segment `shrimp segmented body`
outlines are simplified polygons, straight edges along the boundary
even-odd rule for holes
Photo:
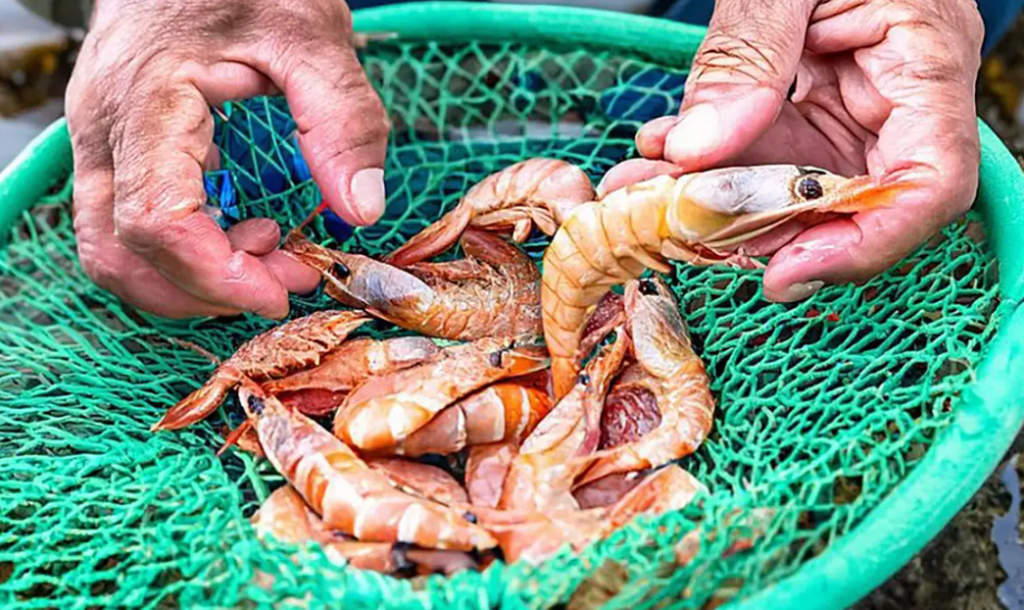
[[[444,348],[439,356],[421,365],[369,380],[350,394],[335,416],[334,433],[348,444],[365,452],[391,451],[411,435],[425,426],[446,407],[486,386],[504,379],[520,377],[545,369],[550,361],[544,348],[540,346],[512,347],[508,340],[485,338],[473,342]]]
[[[427,336],[453,340],[469,341],[484,337],[539,338],[542,333],[540,302],[540,274],[535,263],[517,247],[497,235],[473,229],[463,232],[460,243],[467,258],[444,263],[419,263],[400,268],[360,255],[331,250],[312,243],[296,233],[290,234],[283,250],[297,260],[319,271],[326,281],[326,294],[344,305],[364,310],[376,317]]]
[[[257,384],[243,379],[239,392],[240,401],[258,433],[260,443],[269,461],[320,517],[326,527],[355,537],[363,542],[403,542],[430,548],[457,550],[489,549],[496,545],[494,538],[480,527],[471,523],[459,512],[433,501],[416,497],[396,489],[385,475],[372,469],[347,446],[306,416],[285,407],[275,398],[265,394]]]
[[[513,240],[519,243],[525,241],[534,225],[547,235],[553,235],[558,227],[576,206],[592,200],[594,192],[589,178],[580,168],[559,160],[536,158],[517,163],[489,176],[472,188],[454,209],[385,258],[385,262],[402,267],[429,259],[447,250],[469,226],[494,231],[512,231]]]
[[[540,511],[518,510],[495,510],[482,507],[476,510],[479,521],[495,535],[508,562],[523,560],[535,565],[549,558],[567,545],[578,551],[612,533],[640,514],[657,515],[685,508],[704,488],[693,476],[677,465],[671,465],[644,476],[640,483],[609,507],[582,510],[559,509]]]
[[[445,409],[424,426],[395,447],[395,453],[415,457],[428,453],[445,454],[456,453],[465,447],[500,442],[511,442],[517,445],[531,432],[552,408],[553,402],[547,389],[548,375],[547,370],[519,379],[496,383],[472,394]]]
[[[614,191],[598,201],[578,206],[557,231],[544,256],[542,292],[544,335],[553,359],[552,366],[556,398],[570,390],[579,367],[577,360],[581,326],[590,310],[611,287],[639,277],[648,269],[668,274],[670,259],[699,265],[718,264],[746,265],[751,261],[741,256],[726,254],[727,250],[801,215],[846,214],[892,204],[901,187],[875,184],[868,176],[845,178],[818,169],[787,165],[775,165],[740,168],[723,168],[676,177],[662,176]]]
[[[317,514],[311,510],[299,494],[291,486],[285,485],[274,491],[264,502],[250,520],[258,537],[264,541],[270,537],[287,544],[300,545],[315,543],[319,545],[328,559],[337,564],[388,574],[414,574],[449,573],[475,567],[473,560],[464,552],[426,549],[415,549],[401,543],[361,542],[343,534],[328,529]]]
[[[441,352],[436,343],[425,337],[399,337],[380,341],[366,338],[353,339],[325,356],[318,366],[295,373],[283,378],[270,380],[261,384],[264,390],[280,399],[287,406],[291,406],[306,414],[321,415],[328,413],[341,404],[349,392],[372,376],[382,375],[414,366],[434,357]]]
[[[350,333],[370,320],[364,313],[350,311],[322,311],[291,321],[260,334],[243,345],[227,360],[220,364],[207,382],[168,410],[161,420],[152,426],[152,431],[181,429],[201,420],[217,409],[231,391],[246,377],[256,381],[262,381],[284,376],[290,373],[318,365],[322,358],[343,344]]]
[[[369,458],[365,460],[370,468],[381,473],[397,488],[412,494],[449,506],[464,504],[469,501],[466,491],[451,475],[438,467],[399,458]]]
[[[609,392],[602,418],[602,446],[597,460],[577,482],[582,485],[612,474],[639,471],[657,467],[696,451],[711,429],[715,405],[704,364],[692,348],[691,341],[677,303],[669,288],[657,277],[627,283],[624,298],[628,331],[637,363],[626,369]]]
[[[617,332],[615,342],[604,349],[590,361],[571,391],[563,397],[523,443],[507,474],[499,508],[542,511],[578,509],[578,505],[571,492],[574,481],[589,465],[585,458],[599,448],[601,415],[606,393],[625,356],[628,343],[625,332]]]

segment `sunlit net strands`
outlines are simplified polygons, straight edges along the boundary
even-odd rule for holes
[[[360,608],[492,607],[504,602],[519,607],[699,608],[714,600],[743,597],[785,577],[851,529],[905,477],[947,424],[1001,318],[994,263],[975,222],[959,222],[888,273],[860,287],[828,287],[807,302],[789,307],[762,300],[759,272],[679,267],[670,279],[708,369],[719,405],[711,438],[683,463],[711,492],[681,514],[641,519],[579,555],[566,552],[541,567],[494,565],[486,571],[409,582],[334,566],[314,547],[296,564],[290,547],[258,543],[247,519],[281,480],[268,465],[236,452],[215,458],[224,426],[239,423],[240,409],[232,400],[208,422],[180,432],[152,434],[148,428],[169,406],[208,377],[212,364],[179,340],[193,343],[222,358],[273,323],[253,317],[171,323],[128,308],[90,283],[76,261],[67,184],[23,215],[0,259],[0,602],[5,607],[221,607],[276,605],[286,600]],[[686,73],[606,51],[541,49],[519,44],[452,46],[388,42],[371,45],[362,57],[395,125],[387,161],[388,216],[379,225],[347,235],[318,220],[308,234],[317,241],[378,255],[390,250],[450,209],[470,186],[493,172],[530,156],[555,157],[580,165],[596,181],[614,164],[633,155],[633,135],[642,122],[674,110]],[[210,176],[211,201],[227,221],[269,215],[292,227],[319,202],[295,143],[294,124],[281,100],[260,99],[223,108],[216,135],[223,170]],[[675,545],[691,530],[700,533],[699,551],[684,565],[677,565]],[[293,298],[293,318],[329,304],[325,296]],[[535,236],[526,248],[538,262],[547,239]],[[377,336],[399,332],[378,321],[361,332]],[[750,550],[735,549],[736,540],[753,540]]]

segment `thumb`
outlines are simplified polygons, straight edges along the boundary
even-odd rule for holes
[[[795,78],[811,13],[816,2],[812,0],[722,0],[717,2],[707,35],[696,56],[688,79],[678,122],[666,131],[664,123],[652,123],[650,128],[662,133],[649,135],[652,142],[664,141],[663,157],[689,171],[696,171],[717,165],[741,153],[772,125],[779,113]]]
[[[310,40],[292,44],[283,56],[265,58],[263,69],[284,93],[297,126],[299,145],[327,205],[344,220],[352,225],[371,225],[381,217],[385,209],[384,164],[389,126],[385,110],[377,94],[366,77],[354,51],[343,36],[320,38],[311,36]]]

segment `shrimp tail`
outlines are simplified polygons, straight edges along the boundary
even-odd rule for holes
[[[439,220],[411,238],[404,244],[383,258],[383,262],[398,267],[402,267],[432,258],[444,252],[456,243],[462,233],[469,225],[473,217],[473,207],[463,200],[458,206],[446,214]]]
[[[241,379],[241,373],[230,367],[220,367],[204,385],[191,393],[169,409],[160,420],[151,427],[151,431],[182,429],[203,420],[216,410]]]

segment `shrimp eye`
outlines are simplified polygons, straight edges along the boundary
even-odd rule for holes
[[[502,363],[502,355],[504,350],[497,350],[499,351],[492,352],[489,357],[489,362],[492,367],[500,367]]]
[[[346,279],[351,276],[351,270],[347,266],[340,262],[334,262],[333,269],[334,275],[341,279]]]
[[[466,511],[463,516],[465,520],[470,523],[474,524],[478,523],[478,519],[476,515],[470,511]]]
[[[586,386],[590,385],[590,377],[588,374],[584,373],[579,375],[579,383],[584,386]]]
[[[415,565],[408,557],[407,552],[411,546],[408,542],[394,542],[390,552],[390,558],[395,567],[395,572],[401,575],[409,575],[414,574]]]
[[[250,396],[248,400],[248,406],[250,410],[257,415],[261,415],[265,407],[264,401],[256,396]]]
[[[797,188],[798,195],[805,200],[813,200],[821,198],[824,194],[823,188],[820,182],[814,178],[809,177],[801,180],[798,185]]]
[[[657,285],[655,281],[649,278],[647,278],[640,280],[639,287],[641,294],[649,296],[658,295],[658,290]]]

